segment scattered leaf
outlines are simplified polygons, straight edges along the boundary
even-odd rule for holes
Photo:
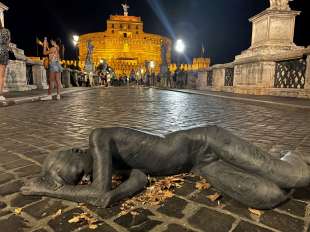
[[[206,183],[208,182],[204,179],[202,179],[202,181],[197,182],[195,186],[196,189],[201,190],[205,190],[210,188],[211,187],[209,183]]]
[[[15,215],[20,215],[22,211],[22,208],[16,208],[14,211]]]
[[[121,211],[120,215],[124,215],[128,213],[136,208],[141,205],[148,206],[155,206],[159,205],[168,199],[174,197],[174,190],[181,187],[184,183],[184,178],[189,174],[182,174],[180,175],[171,176],[158,180],[155,178],[148,177],[148,186],[144,192],[132,198],[127,200],[123,203],[121,207]]]
[[[82,219],[81,216],[76,216],[72,218],[68,221],[71,225],[73,223],[77,223]]]
[[[263,213],[264,212],[256,209],[250,208],[248,209],[250,212],[250,213],[255,215],[261,217]]]
[[[220,198],[222,196],[218,193],[214,193],[216,194],[208,195],[207,197],[210,201],[214,202]]]
[[[89,225],[89,229],[94,230],[98,228],[98,226],[94,224],[90,224],[92,225]]]
[[[132,216],[136,216],[140,214],[139,213],[135,211],[131,211],[130,213]]]
[[[56,213],[52,215],[53,220],[54,219],[62,214],[62,210],[60,208]]]

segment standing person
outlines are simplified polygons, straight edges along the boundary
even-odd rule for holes
[[[8,64],[9,56],[9,52],[10,36],[10,32],[8,29],[4,28],[0,18],[0,101],[4,101],[6,100],[4,96],[3,95],[4,81],[6,68]]]
[[[63,69],[60,63],[60,54],[62,54],[62,51],[60,51],[61,41],[59,40],[51,40],[50,42],[52,46],[53,47],[49,48],[47,38],[44,39],[44,44],[43,53],[44,55],[48,55],[49,59],[49,83],[50,83],[48,91],[48,96],[40,100],[52,100],[52,91],[54,87],[55,83],[56,83],[57,91],[57,100],[60,100],[61,78],[61,73]]]

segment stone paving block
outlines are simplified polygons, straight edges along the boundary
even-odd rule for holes
[[[130,213],[127,214],[119,217],[113,221],[132,232],[140,232],[148,231],[152,229],[156,226],[161,224],[162,222],[150,219],[149,216],[155,215],[148,210],[142,209],[138,209],[134,211],[138,213],[138,215],[133,215]]]
[[[212,201],[208,199],[208,196],[212,195],[218,192],[215,189],[211,188],[210,189],[204,190],[201,191],[191,197],[190,200],[203,204],[213,207],[218,207],[219,205],[218,201]]]
[[[29,166],[17,169],[14,170],[14,174],[15,172],[18,176],[19,177],[24,177],[38,175],[41,171],[41,167],[37,165],[31,165]]]
[[[169,199],[165,202],[163,204],[157,211],[171,217],[181,218],[185,215],[181,212],[184,210],[188,203],[184,200],[180,198],[176,197],[172,197],[174,198]]]
[[[48,197],[48,199],[44,199],[44,200],[34,204],[30,206],[28,206],[23,210],[32,216],[38,219],[39,219],[53,215],[55,215],[58,210],[63,210],[69,206],[64,205],[60,200],[49,199]]]
[[[21,194],[18,194],[15,198],[11,200],[11,207],[24,207],[24,206],[29,204],[32,203],[36,202],[42,199],[42,197],[38,196],[25,196]]]
[[[0,209],[2,209],[6,208],[7,204],[6,206],[6,203],[0,201]]]
[[[169,224],[167,229],[162,232],[195,232],[192,230],[177,224]]]
[[[90,205],[86,205],[86,207],[99,216],[103,219],[109,219],[117,215],[121,212],[120,207],[119,205],[110,207],[108,208],[100,208]]]
[[[10,214],[11,214],[13,213],[9,210],[4,210],[6,209],[0,211],[0,217],[2,217],[6,216]]]
[[[293,195],[294,198],[300,200],[310,202],[310,186],[307,187],[298,189],[296,189]]]
[[[22,159],[18,159],[18,160],[8,163],[2,165],[2,167],[6,169],[7,170],[23,167],[28,166],[33,164],[34,163],[27,160]]]
[[[284,232],[301,231],[303,231],[304,225],[304,221],[294,218],[290,216],[273,211],[266,211],[262,216],[260,222],[266,225]]]
[[[243,221],[241,221],[238,225],[233,231],[234,232],[271,232],[272,230],[267,229],[250,223]]]
[[[116,232],[118,231],[114,229],[114,228],[107,224],[103,222],[100,223],[96,225],[99,226],[95,229],[91,229],[88,227],[87,227],[83,229],[79,230],[79,232]]]
[[[0,186],[0,196],[3,196],[18,192],[19,192],[21,187],[23,186],[23,182],[19,180],[15,181],[14,181]]]
[[[224,209],[237,215],[241,217],[243,217],[258,222],[260,218],[259,217],[259,216],[252,214],[249,210],[249,208],[234,200],[226,196],[224,196],[223,199],[222,203],[224,206],[223,210]],[[228,198],[228,200],[224,200],[227,199]],[[263,213],[265,212],[263,211],[262,211]]]
[[[14,177],[13,175],[7,173],[4,173],[0,174],[0,185],[7,182],[12,180]]]
[[[201,208],[198,212],[188,219],[189,223],[194,227],[199,229],[203,231],[218,232],[226,232],[230,230],[235,220],[235,218],[225,214],[217,212],[217,211],[205,208]]]
[[[49,232],[47,230],[43,229],[40,229],[36,230],[31,232]]]
[[[79,209],[73,209],[62,214],[54,219],[50,220],[48,223],[49,226],[56,232],[65,232],[72,231],[81,227],[85,226],[87,223],[84,221],[77,223],[69,223],[68,221],[74,217],[79,215],[84,212],[83,211]]]
[[[185,181],[182,187],[175,190],[175,194],[178,195],[186,197],[187,196],[195,191],[196,191],[195,184],[191,182]]]
[[[279,210],[282,210],[297,216],[301,217],[305,217],[307,204],[306,203],[294,200],[291,200],[278,207]]]
[[[21,217],[13,215],[8,218],[9,219],[4,219],[0,220],[0,228],[5,228],[5,231],[8,232],[23,232],[29,228],[28,221],[27,221]]]
[[[0,155],[0,164],[4,164],[7,163],[20,159],[20,157],[12,153],[8,152],[2,152],[4,153]]]

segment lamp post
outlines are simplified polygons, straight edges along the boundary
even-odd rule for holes
[[[79,46],[78,48],[79,42],[79,36],[77,35],[73,35],[73,43],[75,47],[76,55],[76,62],[77,60],[76,64],[77,62],[76,66],[78,66],[79,60]]]

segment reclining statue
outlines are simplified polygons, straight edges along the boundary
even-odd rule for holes
[[[224,129],[214,126],[209,126],[175,132],[162,137],[127,128],[110,128],[96,129],[90,134],[88,150],[73,149],[50,156],[45,160],[40,177],[30,180],[21,190],[24,195],[41,195],[90,204],[100,207],[106,207],[118,201],[131,196],[143,190],[147,183],[147,175],[156,176],[165,176],[191,172],[205,177],[214,188],[249,207],[260,209],[270,209],[287,200],[290,196],[293,189],[309,185],[310,179],[309,158],[304,155],[291,152],[280,159],[274,158],[266,152]],[[128,179],[112,191],[112,171],[120,171],[128,174]],[[79,185],[82,178],[91,175],[91,184],[85,185]]]

